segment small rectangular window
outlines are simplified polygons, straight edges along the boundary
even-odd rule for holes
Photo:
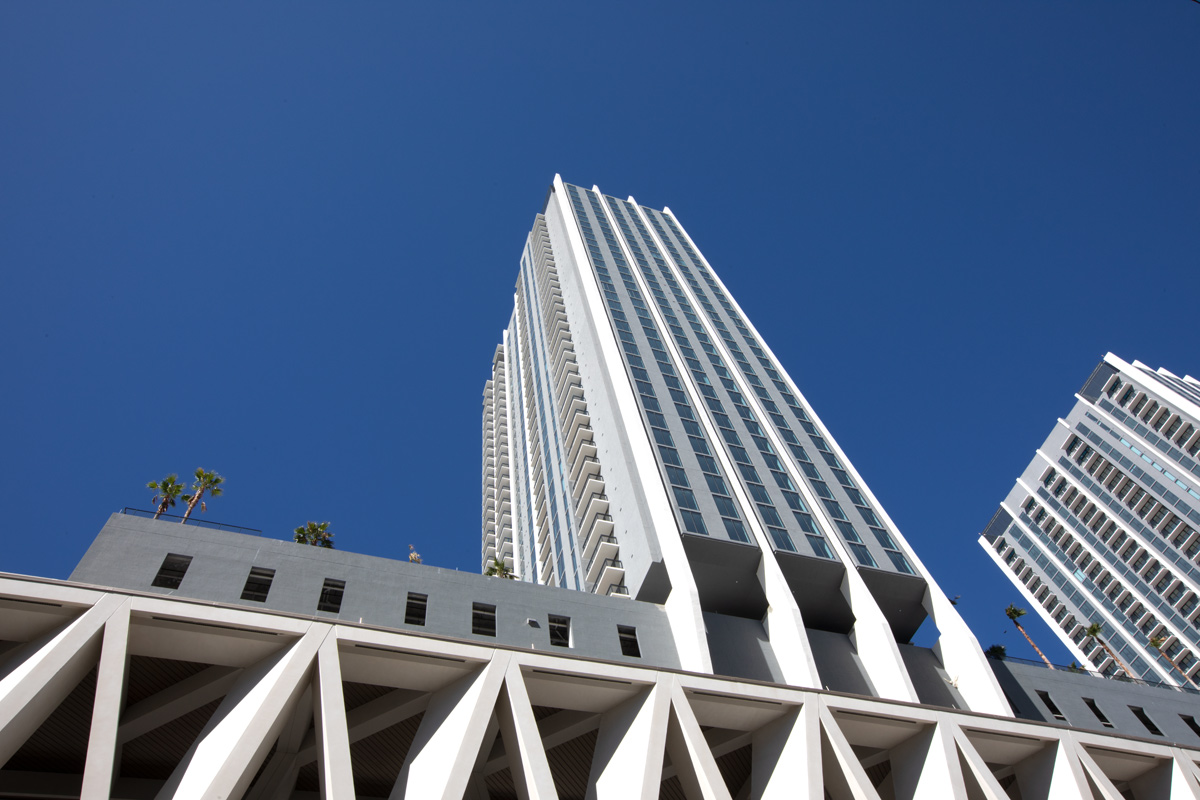
[[[1182,720],[1197,737],[1200,737],[1200,724],[1198,724],[1194,717],[1186,715],[1180,715]]]
[[[426,621],[426,615],[428,598],[426,594],[410,592],[407,595],[405,623],[411,625],[425,626]]]
[[[339,613],[343,598],[345,585],[343,580],[330,579],[326,578],[324,582],[317,607],[319,611],[325,611],[333,613]]]
[[[1108,728],[1112,728],[1113,724],[1107,718],[1099,708],[1094,699],[1083,697],[1084,702],[1102,724]]]
[[[474,634],[494,637],[496,633],[496,606],[482,603],[473,603],[472,620],[472,630]]]
[[[167,555],[152,582],[152,586],[162,588],[175,589],[179,587],[192,559],[192,556],[173,554]]]
[[[635,627],[618,625],[617,628],[622,654],[625,656],[639,658],[641,657],[640,650]]]
[[[266,601],[275,573],[275,569],[252,567],[242,592],[241,599],[259,602]]]
[[[570,647],[570,618],[565,616],[553,615],[548,615],[549,629],[549,638],[551,646],[566,647]]]
[[[1067,719],[1056,705],[1051,698],[1048,692],[1042,691],[1036,691],[1039,697],[1055,719],[1066,723]]]
[[[1150,718],[1141,707],[1128,706],[1132,712],[1151,734],[1158,736],[1163,736],[1162,732]]]

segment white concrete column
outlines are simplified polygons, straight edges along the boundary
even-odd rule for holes
[[[852,566],[851,555],[834,536],[831,540],[842,554],[847,567],[844,585],[856,621],[850,637],[860,655],[860,661],[877,695],[882,698],[916,703],[920,701],[907,671],[890,625],[858,571]]]
[[[504,688],[499,697],[496,712],[506,755],[518,796],[522,800],[557,800],[557,795],[546,755],[519,664],[515,659],[510,662],[505,675]]]
[[[1042,750],[1014,765],[1017,784],[1022,797],[1034,800],[1041,798],[1048,800],[1094,800],[1080,764],[1069,741],[1065,739],[1049,742]]]
[[[302,638],[247,670],[226,697],[157,795],[157,800],[172,798],[179,800],[218,800],[241,796],[289,717],[299,697],[308,687],[308,679],[318,648],[331,629],[328,625],[312,623]]]
[[[127,648],[130,619],[130,601],[126,599],[105,623],[85,766],[82,782],[81,800],[107,800],[111,791],[116,760],[118,726],[125,696]]]
[[[313,682],[314,702],[314,723],[319,751],[318,767],[322,797],[326,800],[351,800],[355,798],[346,714],[344,700],[337,637],[331,634],[322,642],[317,655],[317,673]]]
[[[844,734],[822,700],[817,700],[819,707],[818,712],[822,736],[821,747],[824,788],[833,800],[881,800],[873,784]]]
[[[927,727],[906,741],[894,746],[891,751],[892,775],[895,794],[898,800],[967,800],[968,795],[953,738],[941,724]]]
[[[1170,771],[1171,779],[1169,800],[1190,800],[1200,796],[1200,772],[1197,768],[1195,762],[1183,751],[1177,748],[1171,748],[1172,760]]]
[[[1083,785],[1094,794],[1097,789],[1103,800],[1125,800],[1125,796],[1120,792],[1098,764],[1086,750],[1075,742],[1071,742],[1071,747],[1083,770],[1086,774]],[[1087,786],[1087,779],[1091,779],[1091,787]]]
[[[659,683],[602,715],[588,783],[587,800],[656,800],[660,792],[663,759],[670,707],[669,689],[664,688],[660,679]]]
[[[1000,785],[995,776],[971,743],[968,738],[956,724],[948,728],[951,733],[958,751],[967,764],[971,774],[969,778],[973,780],[976,786],[983,794],[985,800],[1009,800],[1009,795]],[[968,776],[964,776],[964,781],[968,780]]]
[[[12,656],[18,661],[0,681],[0,766],[6,763],[69,694],[98,660],[104,623],[125,601],[123,597],[104,594],[96,603],[71,622],[24,648],[25,652]]]
[[[662,678],[670,692],[671,705],[666,738],[666,751],[670,756],[672,765],[687,797],[706,800],[731,800],[730,794],[707,742],[677,678],[671,674]]]
[[[496,650],[490,662],[479,671],[461,679],[434,694],[429,703],[390,796],[392,800],[458,800],[464,795],[508,666],[511,654]]]
[[[816,703],[807,703],[801,707],[795,708],[755,733],[752,740],[752,760],[749,799],[754,800],[824,800],[821,760],[815,756],[821,752],[821,737],[818,711]]]

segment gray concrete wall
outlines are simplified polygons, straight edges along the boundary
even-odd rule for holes
[[[70,577],[70,581],[226,603],[458,638],[671,668],[680,666],[665,612],[658,605],[549,587],[363,555],[117,513],[110,518]],[[192,556],[192,561],[177,591],[150,586],[168,553]],[[265,603],[240,599],[251,566],[277,570]],[[475,601],[497,606],[497,634],[494,638],[472,634],[472,605]],[[326,577],[346,581],[340,613],[317,612],[317,603]],[[551,648],[547,620],[549,614],[571,617],[572,648]],[[407,595],[410,591],[428,595],[427,624],[416,626],[404,624]],[[616,626],[635,626],[642,654],[638,659],[622,656]]]
[[[1182,719],[1187,715],[1200,722],[1200,695],[1167,688],[1153,687],[1063,670],[1054,670],[1018,662],[991,660],[991,665],[1016,714],[1022,718],[1054,723],[1058,721],[1037,692],[1046,692],[1065,718],[1065,723],[1075,727],[1136,737],[1167,740],[1195,747],[1200,741],[1200,737]],[[1163,734],[1158,736],[1149,731],[1134,714],[1132,707],[1140,707]],[[1084,702],[1084,698],[1091,698],[1112,725],[1106,727]]]

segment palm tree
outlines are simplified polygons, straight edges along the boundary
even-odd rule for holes
[[[484,574],[487,576],[493,576],[500,577],[505,579],[514,580],[516,577],[504,561],[498,558],[494,558]]]
[[[1100,637],[1103,627],[1103,622],[1092,622],[1085,631],[1085,636],[1092,638],[1104,649],[1113,660],[1125,673],[1129,677],[1133,677],[1131,671],[1106,642]]]
[[[1054,666],[1040,649],[1036,645],[1023,627],[1018,621],[1019,618],[1027,614],[1026,610],[1011,604],[1006,608],[1006,615],[1013,623],[1017,629],[1027,640],[1031,646],[1050,669],[1055,669]]]
[[[169,507],[173,507],[185,488],[183,484],[178,482],[176,474],[171,474],[160,481],[150,481],[146,487],[157,491],[151,502],[157,504],[157,509],[154,515],[154,519],[158,519]]]
[[[985,656],[992,659],[1001,661],[1005,659],[1007,654],[1006,647],[1001,644],[994,644],[985,650]]]
[[[216,497],[222,494],[223,490],[220,486],[225,479],[214,471],[208,472],[198,467],[195,471],[195,480],[192,487],[193,492],[182,496],[183,500],[187,501],[188,507],[181,521],[185,523],[198,503],[202,512],[207,511],[202,499],[206,491],[210,497]]]
[[[1166,636],[1158,636],[1149,638],[1149,645],[1158,652],[1159,656],[1168,661],[1173,670],[1178,671],[1188,683],[1194,688],[1200,688],[1191,679],[1184,670],[1178,667],[1171,657],[1162,651],[1162,646],[1166,640]]]
[[[409,559],[410,563],[422,564],[422,559],[419,553],[416,552],[414,546],[410,544],[409,547]]]
[[[317,523],[309,520],[305,526],[294,528],[294,542],[330,549],[334,549],[333,534],[328,531],[330,522]]]

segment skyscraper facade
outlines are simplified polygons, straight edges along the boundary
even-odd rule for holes
[[[568,184],[557,176],[522,250],[513,311],[485,388],[483,562],[500,556],[521,580],[608,595],[625,595],[665,605],[685,667],[709,672],[724,659],[747,657],[733,642],[759,642],[765,671],[797,685],[828,686],[835,675],[854,674],[858,692],[917,701],[905,645],[927,620],[938,629],[936,659],[967,707],[1009,713],[975,639],[673,213]],[[725,675],[741,673],[720,663]]]
[[[1081,664],[1108,674],[1190,686],[1200,683],[1200,508],[1200,382],[1137,362],[1129,363],[1109,353],[1081,389],[1071,412],[1057,423],[980,538],[980,543]]]

